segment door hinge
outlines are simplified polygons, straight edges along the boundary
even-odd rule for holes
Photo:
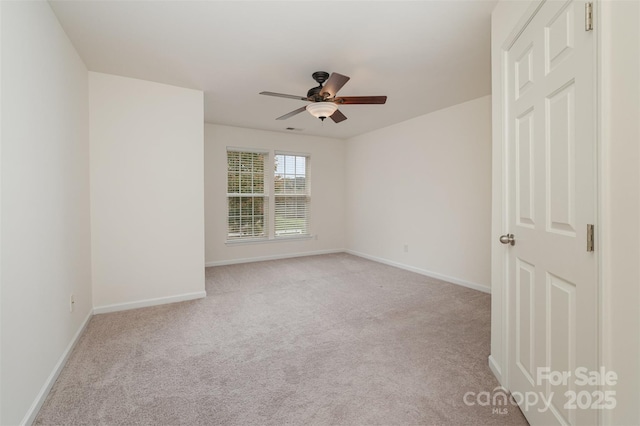
[[[593,4],[592,2],[588,2],[586,3],[585,4],[585,31],[592,31],[593,29]]]
[[[587,224],[587,252],[593,252],[594,250],[594,225],[592,224]]]

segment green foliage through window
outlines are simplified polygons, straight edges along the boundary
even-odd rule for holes
[[[309,204],[307,174],[307,157],[294,155],[275,155],[275,162],[274,188],[275,198],[275,236],[308,235],[308,222]]]
[[[269,238],[269,228],[273,229],[271,237],[282,237],[309,234],[309,202],[310,204],[308,173],[308,156],[276,154],[269,166],[273,171],[273,205],[271,209],[274,218],[269,222],[269,200],[266,182],[271,182],[271,177],[267,180],[265,167],[268,157],[266,153],[228,150],[227,155],[227,191],[228,227],[227,240],[235,240]]]
[[[227,151],[228,166],[227,189],[228,198],[228,239],[258,238],[267,236],[266,215],[266,199],[264,189],[264,170],[265,154],[261,153]]]

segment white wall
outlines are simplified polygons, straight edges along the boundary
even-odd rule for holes
[[[600,115],[598,142],[599,168],[599,215],[596,248],[600,259],[601,313],[601,364],[618,374],[618,384],[612,388],[616,393],[617,407],[613,410],[604,410],[601,414],[602,424],[640,424],[640,309],[640,242],[640,128],[637,120],[640,115],[640,32],[637,24],[640,19],[640,3],[636,1],[596,1],[595,30],[600,58],[598,70],[600,85],[599,91]],[[528,8],[531,2],[502,0],[494,9],[492,17],[492,38],[494,162],[500,162],[502,154],[501,127],[500,53],[503,42]],[[502,265],[504,248],[494,242],[492,260],[492,329],[491,364],[499,380],[508,386],[501,377],[506,367],[505,325],[503,317],[507,311],[502,299]],[[496,166],[493,177],[493,236],[505,233],[502,223],[501,173]]]
[[[100,312],[204,296],[204,214],[203,163],[203,92],[117,76],[89,72],[91,163],[91,212],[93,291],[93,301],[96,312]]]
[[[3,320],[2,313],[2,248],[0,243],[0,424],[2,424],[3,414],[2,406],[3,402],[3,394],[2,390],[3,386],[2,373],[2,329],[1,325]],[[2,12],[2,2],[0,2],[0,189],[2,186],[2,158],[1,154],[2,150],[2,70]],[[0,192],[0,242],[2,241],[2,205],[1,200],[2,202],[1,189]]]
[[[605,412],[604,424],[640,424],[640,261],[640,131],[638,124],[640,113],[640,22],[640,1],[603,1],[597,11],[602,31],[600,49],[602,59],[600,71],[601,75],[602,118],[601,135],[601,230],[598,235],[601,241],[602,268],[603,322],[602,340],[603,344],[602,362],[607,368],[617,372],[621,380],[611,389],[616,391],[617,406],[615,410]]]
[[[2,395],[0,424],[9,425],[31,420],[52,379],[52,375],[91,311],[90,228],[89,197],[89,143],[87,70],[64,33],[46,1],[32,2],[2,2],[1,33],[2,147],[1,276],[2,281],[1,334],[2,358],[0,368]],[[75,310],[70,313],[69,304],[71,292],[75,295]]]
[[[208,266],[254,260],[289,257],[304,254],[322,253],[345,250],[344,208],[344,188],[345,184],[344,165],[344,141],[335,139],[273,132],[210,124],[205,124],[205,194],[206,238],[206,262]],[[310,214],[310,230],[314,237],[309,239],[240,244],[226,244],[227,226],[226,182],[227,176],[226,147],[235,147],[305,153],[310,154],[311,209]]]
[[[491,99],[486,96],[350,139],[347,145],[347,246],[352,252],[486,291],[490,288],[490,240],[491,162]]]

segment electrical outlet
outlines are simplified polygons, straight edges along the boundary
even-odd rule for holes
[[[408,244],[405,244],[404,247],[404,252],[407,253],[409,252],[409,248]]]
[[[70,296],[70,302],[69,306],[70,312],[72,312],[74,311],[74,307],[75,301],[74,296],[72,293]]]

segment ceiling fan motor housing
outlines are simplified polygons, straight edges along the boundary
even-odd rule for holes
[[[322,86],[318,86],[310,89],[307,93],[307,98],[311,101],[318,101],[320,97],[319,95],[320,91],[322,88]]]
[[[307,97],[309,101],[316,102],[322,101],[324,100],[320,92],[322,88],[323,83],[327,81],[330,75],[326,72],[322,71],[318,71],[311,74],[314,80],[319,83],[319,86],[311,88],[307,93]]]

